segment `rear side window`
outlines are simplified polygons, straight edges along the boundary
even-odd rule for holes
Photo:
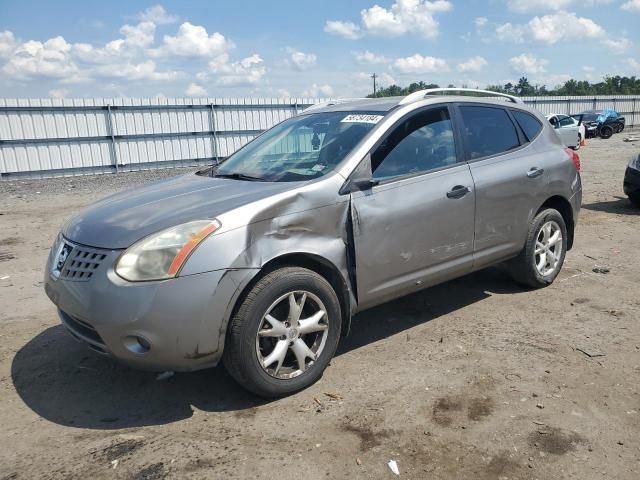
[[[542,123],[536,118],[532,115],[525,112],[512,110],[512,114],[523,131],[528,141],[532,141],[539,133],[542,129]]]
[[[463,135],[469,158],[474,159],[495,155],[507,152],[520,146],[519,140],[516,128],[505,109],[495,107],[473,106],[460,106],[464,126]]]

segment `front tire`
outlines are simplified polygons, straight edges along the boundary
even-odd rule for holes
[[[578,134],[578,141],[576,146],[572,147],[573,150],[576,151],[580,150],[582,141],[582,135],[580,134]]]
[[[224,366],[234,379],[248,390],[260,396],[272,398],[286,396],[308,387],[319,379],[333,356],[339,342],[341,326],[341,310],[339,300],[331,285],[320,275],[310,270],[297,267],[284,267],[269,273],[260,279],[245,297],[230,321],[223,358]]]
[[[567,250],[567,229],[562,215],[556,209],[546,209],[541,212],[531,221],[525,246],[519,256],[509,262],[509,270],[515,281],[527,287],[540,288],[551,285],[561,270]]]
[[[611,138],[614,133],[614,130],[612,126],[608,125],[605,125],[600,128],[600,137],[603,139],[607,139]]]

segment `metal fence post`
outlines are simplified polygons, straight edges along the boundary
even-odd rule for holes
[[[107,132],[110,137],[111,141],[110,145],[111,147],[111,159],[113,164],[115,168],[115,173],[119,173],[119,169],[117,153],[115,141],[114,129],[113,125],[112,116],[111,105],[107,103]]]
[[[633,113],[632,118],[632,122],[631,127],[634,127],[635,125],[635,119],[637,110],[636,109],[636,100],[637,100],[634,96],[633,101],[633,105],[632,109]]]
[[[214,161],[214,165],[218,165],[218,145],[216,128],[215,115],[215,106],[212,102],[210,105],[210,112],[209,110],[210,120],[211,141],[212,147],[212,154]]]

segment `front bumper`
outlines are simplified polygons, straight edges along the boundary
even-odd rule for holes
[[[236,300],[244,287],[257,271],[253,269],[220,270],[154,282],[128,282],[117,276],[113,270],[113,266],[121,251],[104,251],[107,256],[88,281],[75,281],[56,277],[52,274],[49,260],[45,273],[45,292],[58,308],[61,321],[76,339],[88,344],[92,349],[115,358],[137,368],[158,371],[191,371],[216,365],[222,356],[226,326]],[[132,340],[142,338],[144,347]]]
[[[623,185],[624,192],[627,196],[631,195],[636,196],[640,196],[640,171],[630,167],[627,167],[625,174]]]

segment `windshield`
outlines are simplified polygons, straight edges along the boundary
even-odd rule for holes
[[[244,180],[279,182],[304,181],[322,176],[338,165],[383,117],[385,113],[375,112],[333,112],[329,113],[316,113],[294,117],[275,126],[231,156],[218,167],[212,170],[212,175],[218,177],[227,177]]]

